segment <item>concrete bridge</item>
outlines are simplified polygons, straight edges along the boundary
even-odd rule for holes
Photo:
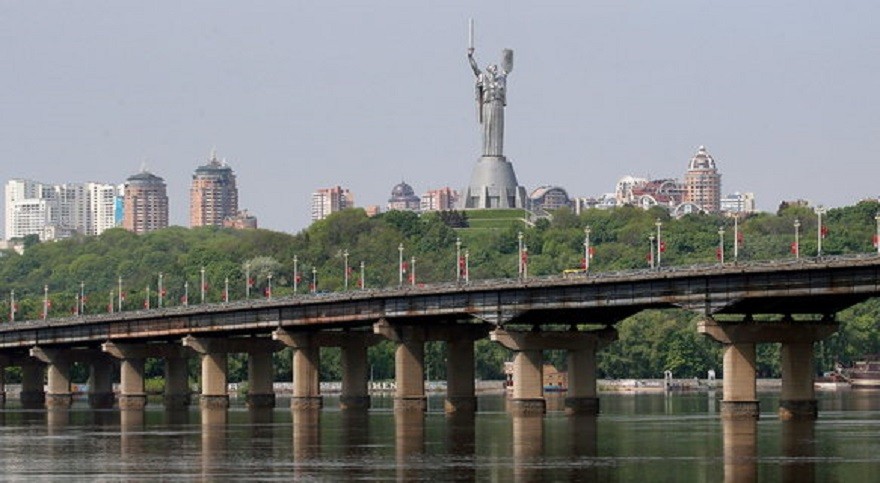
[[[725,345],[722,414],[724,418],[757,418],[759,412],[755,382],[755,344],[770,342],[782,343],[782,391],[780,413],[782,418],[816,418],[817,412],[813,389],[812,346],[837,330],[836,312],[880,294],[880,256],[693,267],[515,280],[493,280],[463,285],[454,284],[334,293],[11,323],[0,326],[0,364],[22,367],[22,404],[26,407],[68,407],[71,403],[69,370],[73,362],[90,364],[89,402],[95,407],[113,406],[112,375],[116,360],[120,366],[119,408],[141,408],[145,405],[144,362],[148,356],[165,359],[166,406],[189,405],[186,358],[201,357],[201,406],[214,408],[228,406],[226,365],[228,353],[249,354],[249,406],[274,406],[272,353],[287,346],[293,347],[293,408],[316,408],[321,406],[318,372],[320,346],[341,346],[343,375],[341,405],[344,409],[369,408],[367,347],[387,338],[397,343],[395,411],[425,411],[424,341],[447,341],[447,412],[474,412],[474,341],[487,336],[515,352],[511,410],[521,414],[544,413],[541,350],[568,350],[569,391],[565,406],[570,413],[594,413],[599,410],[596,389],[596,351],[616,339],[615,323],[646,309],[685,308],[705,317],[698,330]]]

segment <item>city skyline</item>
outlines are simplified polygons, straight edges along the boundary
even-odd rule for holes
[[[187,226],[187,201],[192,164],[214,145],[235,165],[243,205],[259,217],[261,227],[295,233],[310,224],[307,206],[315,187],[344,185],[363,203],[384,205],[393,180],[406,179],[418,192],[444,186],[464,188],[479,150],[480,135],[474,119],[473,80],[466,58],[468,17],[476,20],[476,56],[482,63],[497,58],[504,47],[517,51],[517,68],[510,81],[505,153],[516,167],[518,180],[525,187],[564,186],[572,197],[606,193],[623,174],[676,175],[698,145],[708,145],[723,166],[725,192],[754,191],[761,210],[774,210],[781,200],[804,198],[832,208],[876,196],[878,128],[876,84],[880,60],[868,54],[880,38],[871,21],[880,6],[776,5],[748,2],[732,6],[673,2],[656,4],[562,3],[555,8],[541,8],[518,2],[413,6],[402,2],[381,2],[369,7],[265,4],[258,8],[220,2],[209,7],[160,2],[152,7],[100,3],[48,9],[39,2],[4,3],[0,23],[9,40],[0,60],[15,68],[0,83],[0,99],[6,111],[0,131],[0,179],[28,178],[54,182],[122,179],[142,164],[167,181],[173,225]]]

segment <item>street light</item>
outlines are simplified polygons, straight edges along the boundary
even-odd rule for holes
[[[523,278],[524,269],[523,258],[523,235],[522,231],[519,231],[517,236],[518,242],[518,277]]]
[[[739,214],[738,213],[734,215],[734,263],[736,263],[738,259],[738,254],[739,242],[740,238],[738,224],[738,218]]]
[[[527,245],[523,245],[521,260],[522,268],[522,279],[524,280],[528,278],[528,249]]]
[[[163,286],[163,274],[161,271],[158,275],[158,307],[161,308],[163,307],[163,299],[164,295]]]
[[[83,315],[84,313],[84,281],[81,281],[80,286],[79,302],[78,307],[78,311],[77,315]]]
[[[250,271],[250,263],[246,261],[245,265],[246,299],[249,299],[250,293],[251,284]],[[294,257],[294,261],[296,264],[296,257]]]
[[[349,286],[349,272],[348,263],[349,253],[347,249],[343,251],[344,263],[344,290],[347,291]]]
[[[43,311],[43,318],[44,320],[48,318],[49,301],[48,300],[48,285],[44,285],[44,290]]]
[[[183,301],[185,307],[188,307],[188,298],[189,286],[188,281],[185,281],[184,286],[185,292]]]
[[[656,258],[656,268],[660,269],[662,245],[661,236],[661,229],[662,223],[659,217],[655,220],[655,225],[657,229],[656,241],[657,245]]]
[[[294,255],[293,261],[294,265],[293,284],[294,294],[296,294],[297,293],[299,277],[298,270],[298,259],[297,255]]]
[[[317,293],[317,268],[313,266],[312,271],[312,276],[313,274],[312,281],[312,293]]]
[[[465,256],[464,254],[465,264],[464,272],[465,280],[465,284],[468,285],[469,283],[469,249],[465,249]]]
[[[361,260],[360,265],[360,286],[361,290],[365,290],[366,289],[365,284],[365,262]]]
[[[267,276],[267,290],[266,295],[268,300],[271,300],[272,294],[272,277],[274,276],[270,272]]]
[[[822,217],[826,210],[825,208],[820,205],[815,210],[818,218],[817,237],[817,257],[822,257],[822,243],[824,236],[824,231],[822,221]]]
[[[404,247],[402,242],[398,245],[399,257],[399,288],[402,288],[403,284],[403,270],[404,272],[403,263],[403,255]]]
[[[15,320],[16,307],[15,302],[15,291],[13,288],[10,292],[10,322],[14,322]]]
[[[649,259],[650,264],[650,268],[653,269],[655,268],[655,254],[654,256],[655,235],[651,234],[652,235],[649,235],[650,244]]]
[[[200,285],[201,291],[201,303],[204,304],[205,302],[206,293],[205,274],[205,268],[203,265],[200,270],[201,278],[201,287]]]
[[[456,246],[456,258],[455,262],[456,276],[456,283],[460,285],[462,268],[461,247],[461,241],[460,237],[457,237],[455,242]]]
[[[224,280],[224,302],[229,302],[229,279],[227,275]]]
[[[123,303],[124,297],[122,289],[122,278],[120,275],[118,278],[118,311],[122,313],[123,307]]]
[[[587,272],[589,271],[589,267],[591,255],[590,239],[591,229],[588,225],[584,229],[585,236],[584,245],[584,271]]]
[[[724,234],[725,230],[724,230],[723,226],[719,226],[718,232],[719,236],[718,258],[722,267],[724,264]]]
[[[799,259],[799,235],[800,221],[796,218],[794,221],[795,236],[794,249],[794,253],[797,259]]]

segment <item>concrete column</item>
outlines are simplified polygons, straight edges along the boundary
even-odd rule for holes
[[[525,415],[544,414],[546,410],[546,402],[543,396],[543,359],[541,350],[520,350],[515,353],[513,364],[513,378],[514,382],[512,394],[508,407],[514,414]]]
[[[724,344],[724,368],[723,395],[721,412],[722,418],[737,419],[749,418],[758,419],[759,412],[755,383],[755,343],[781,342],[783,346],[782,355],[783,387],[780,414],[783,419],[792,418],[815,419],[817,412],[812,383],[812,343],[830,336],[837,330],[838,324],[826,316],[822,321],[795,321],[788,317],[779,322],[755,322],[749,319],[741,322],[718,322],[709,317],[698,324],[698,332]]]
[[[115,400],[115,396],[113,392],[113,371],[114,367],[112,362],[107,356],[95,357],[90,364],[90,372],[88,384],[89,388],[88,398],[90,407],[97,409],[108,409],[113,407]]]
[[[189,385],[188,362],[187,358],[171,356],[164,359],[164,375],[165,379],[164,398],[164,404],[167,409],[174,409],[183,408],[189,406],[191,402],[191,393]]]
[[[44,389],[45,369],[44,364],[35,359],[29,358],[21,363],[22,379],[20,398],[22,407],[26,409],[36,409],[45,407],[45,393]]]
[[[279,341],[293,349],[292,363],[293,395],[291,399],[291,408],[298,410],[309,410],[321,408],[323,403],[320,393],[319,375],[320,351],[320,346],[313,333],[301,332],[289,332],[283,329],[278,329],[272,333],[272,339]]]
[[[721,410],[722,417],[729,419],[757,419],[760,413],[759,404],[756,393],[756,351],[754,343],[725,344],[723,359],[723,396]]]
[[[794,343],[782,343],[781,351],[782,386],[780,400],[779,416],[781,420],[803,419],[812,420],[817,418],[818,414],[817,402],[814,391],[813,370],[813,342],[796,342]]]
[[[226,352],[208,352],[201,355],[201,390],[200,407],[207,409],[222,409],[229,407],[229,398],[227,388],[227,367],[228,357]]]
[[[596,357],[596,350],[594,346],[579,350],[569,350],[567,357],[568,387],[567,396],[565,400],[566,412],[570,414],[597,414],[599,410],[599,400],[597,396]]]
[[[128,358],[122,359],[120,366],[120,385],[119,408],[123,410],[141,410],[146,406],[147,398],[145,390],[144,375],[145,358]]]
[[[346,340],[342,343],[341,350],[342,382],[342,393],[340,399],[340,409],[368,409],[371,404],[368,390],[369,370],[366,339],[364,334],[349,333]]]
[[[423,329],[414,327],[402,327],[400,331],[400,338],[395,351],[395,368],[396,390],[394,402],[394,411],[407,411],[424,412],[427,408],[427,402],[424,383],[424,344],[425,338]]]
[[[447,395],[445,403],[445,413],[467,412],[474,413],[477,407],[474,384],[475,377],[474,364],[474,343],[472,337],[465,337],[447,339],[447,355],[446,359],[447,379]]]
[[[47,349],[37,346],[30,349],[30,355],[47,364],[47,383],[46,404],[46,408],[69,408],[72,404],[72,395],[70,385],[70,370],[71,362],[68,351],[64,351],[55,349]]]
[[[270,408],[275,406],[275,396],[273,384],[274,380],[274,372],[271,352],[254,352],[248,354],[248,377],[249,383],[246,401],[249,408]]]

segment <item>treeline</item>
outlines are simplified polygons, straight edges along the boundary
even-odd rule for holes
[[[733,219],[699,213],[671,220],[664,210],[626,207],[612,210],[590,210],[579,215],[563,209],[529,227],[513,224],[505,230],[459,228],[467,218],[459,214],[391,212],[370,218],[359,208],[338,213],[294,235],[265,230],[193,229],[173,227],[139,236],[118,228],[96,237],[80,237],[57,242],[30,244],[23,255],[10,251],[0,252],[0,308],[6,321],[12,313],[11,294],[15,293],[15,320],[42,318],[45,296],[50,302],[49,317],[65,317],[77,312],[81,292],[86,315],[118,309],[120,285],[124,296],[122,310],[138,310],[148,306],[191,304],[222,301],[266,296],[270,286],[273,297],[337,290],[359,290],[362,272],[365,288],[397,287],[400,252],[407,263],[407,278],[415,273],[415,284],[428,284],[456,280],[456,240],[468,255],[470,280],[517,277],[519,232],[528,251],[529,276],[559,275],[566,269],[581,267],[584,256],[585,227],[590,227],[590,244],[595,250],[589,266],[593,272],[648,268],[651,234],[656,236],[658,220],[665,248],[661,256],[663,266],[717,263],[719,243],[724,239],[725,262],[733,262],[734,232]],[[696,315],[685,311],[648,311],[618,323],[620,339],[600,353],[600,371],[604,377],[660,377],[665,369],[680,377],[704,377],[707,369],[721,370],[720,347],[695,333]],[[816,256],[818,245],[817,215],[807,207],[789,206],[775,214],[761,213],[739,220],[740,244],[737,249],[739,262],[794,258],[791,252],[797,219],[800,257]],[[841,332],[817,346],[817,370],[829,370],[836,361],[846,364],[864,354],[880,353],[880,335],[875,322],[880,314],[876,299],[840,313]],[[877,227],[878,202],[863,202],[853,206],[827,210],[822,219],[828,233],[822,241],[823,255],[877,253],[872,243]],[[477,375],[482,378],[499,378],[510,354],[499,346],[483,340],[477,346]],[[389,342],[370,349],[370,362],[374,379],[393,376],[393,347]],[[443,344],[438,342],[426,346],[426,367],[431,378],[445,378]],[[759,346],[759,371],[766,375],[778,375],[778,345]],[[322,350],[322,377],[339,379],[339,351]],[[284,352],[275,356],[278,380],[290,380],[290,353]],[[230,380],[246,379],[246,361],[231,357]],[[548,359],[564,368],[564,353],[549,352]],[[147,370],[160,373],[160,367],[151,365]]]

